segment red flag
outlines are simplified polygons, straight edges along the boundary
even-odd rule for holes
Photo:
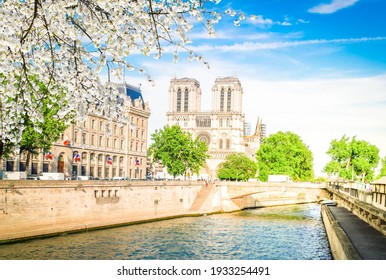
[[[64,146],[69,146],[70,142],[68,138],[68,137],[67,135],[63,143]]]

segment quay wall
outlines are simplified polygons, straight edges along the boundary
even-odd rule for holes
[[[330,246],[331,253],[334,260],[360,260],[361,258],[359,254],[344,231],[340,226],[338,221],[334,217],[327,205],[322,205],[321,208],[322,219],[325,227],[326,232]]]
[[[113,182],[95,181],[0,181],[0,242],[9,242],[34,237],[54,235],[65,232],[73,232],[105,227],[128,224],[174,217],[200,214],[200,211],[189,211],[203,186],[203,183],[174,182],[160,183],[141,181],[134,182],[122,181]],[[213,206],[207,212],[221,210],[215,206],[220,204],[215,203],[216,199],[212,196]]]
[[[4,243],[45,236],[57,235],[62,233],[75,232],[158,220],[178,217],[237,211],[248,208],[274,206],[289,204],[316,202],[326,194],[324,189],[314,185],[307,186],[303,185],[299,188],[288,185],[273,185],[269,187],[266,183],[218,182],[206,186],[204,182],[186,181],[38,181],[16,180],[1,180],[0,185],[0,243]]]

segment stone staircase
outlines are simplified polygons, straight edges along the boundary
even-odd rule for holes
[[[198,193],[189,211],[196,212],[200,211],[201,208],[204,203],[208,197],[211,192],[213,185],[211,184],[206,185],[208,186],[203,186]]]

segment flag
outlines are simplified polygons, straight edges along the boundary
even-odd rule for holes
[[[107,163],[108,165],[112,165],[113,161],[111,157],[108,157],[107,159]]]
[[[80,162],[80,158],[81,160],[80,155],[79,153],[75,153],[74,156],[73,160],[75,161],[73,162]]]
[[[66,136],[63,143],[64,146],[69,146],[70,144],[70,142],[67,135]]]
[[[136,158],[135,165],[138,166],[140,165],[140,161],[137,159]]]
[[[52,158],[52,153],[49,151],[45,153],[44,158],[47,159],[52,160],[53,156]]]

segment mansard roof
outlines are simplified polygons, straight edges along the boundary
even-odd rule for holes
[[[145,110],[145,104],[142,93],[140,87],[136,87],[132,85],[126,84],[120,84],[119,87],[118,87],[121,92],[124,91],[129,98],[133,101],[141,98],[143,110],[144,108]]]

